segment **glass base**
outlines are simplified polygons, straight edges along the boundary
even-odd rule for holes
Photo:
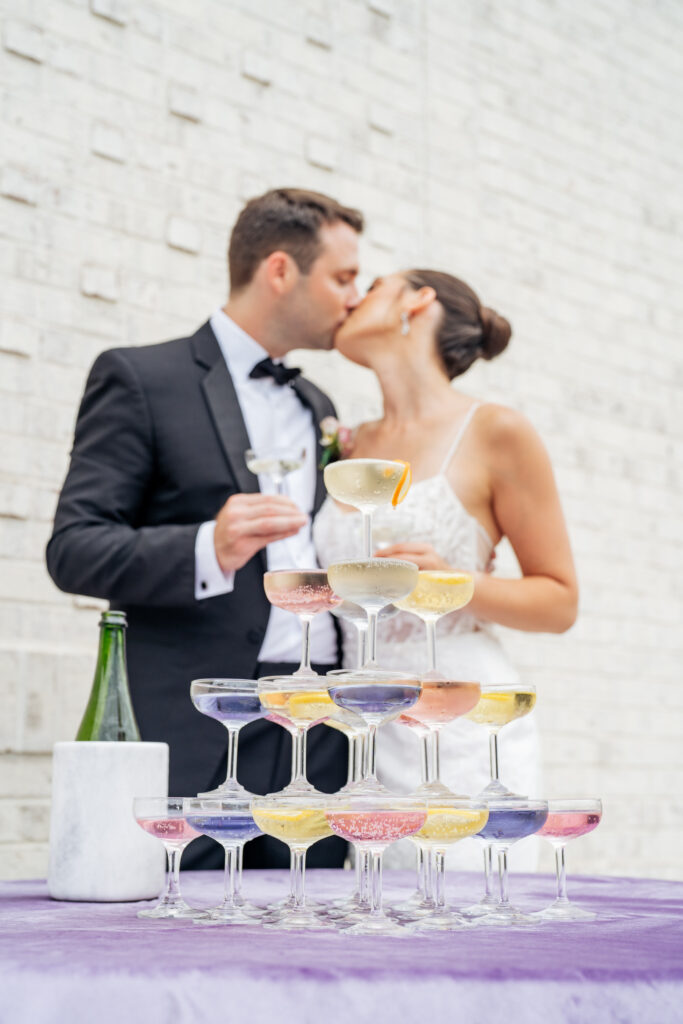
[[[345,935],[381,935],[390,937],[405,938],[411,937],[407,927],[399,924],[384,914],[372,915],[365,913],[357,922],[347,927],[340,923],[340,932]]]
[[[562,922],[585,921],[591,921],[596,919],[598,915],[594,912],[584,910],[567,901],[556,901],[543,910],[535,912],[530,916],[539,921],[553,921]]]
[[[412,932],[422,933],[434,931],[449,931],[475,928],[479,926],[480,922],[475,920],[468,920],[458,912],[445,910],[429,915],[422,919],[408,923],[405,927]]]
[[[483,926],[518,927],[526,927],[538,925],[540,921],[531,914],[527,914],[512,905],[502,906],[498,904],[488,913],[482,918],[480,924]]]
[[[434,914],[436,910],[436,904],[434,900],[422,897],[411,904],[409,900],[404,904],[399,904],[387,907],[387,913],[404,921],[416,921]]]
[[[495,899],[485,897],[480,901],[472,905],[460,909],[460,913],[467,918],[476,918],[486,916],[496,909],[497,903]]]
[[[478,802],[482,801],[511,799],[519,800],[528,799],[526,795],[514,793],[505,786],[499,780],[491,780],[487,786],[474,798]]]
[[[172,901],[162,901],[153,908],[139,910],[136,917],[144,919],[194,919],[204,914],[205,912],[189,906],[184,900]]]
[[[251,799],[253,795],[238,783],[227,780],[215,789],[197,794],[197,799],[219,799],[242,798],[247,800]]]
[[[323,919],[307,907],[298,910],[284,912],[275,919],[271,919],[263,921],[263,928],[271,930],[334,930],[335,926],[332,922]]]
[[[194,923],[202,925],[209,925],[213,926],[222,925],[237,925],[258,926],[259,922],[254,917],[247,914],[241,909],[234,905],[229,905],[213,908],[200,914],[195,913],[194,918]]]

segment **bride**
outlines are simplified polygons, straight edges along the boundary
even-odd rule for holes
[[[382,419],[361,424],[355,433],[351,457],[401,458],[411,463],[414,483],[399,507],[375,513],[376,556],[409,559],[421,569],[467,570],[475,576],[474,598],[465,609],[442,618],[438,625],[438,668],[484,683],[516,682],[518,678],[494,630],[494,624],[527,631],[563,633],[576,621],[577,583],[568,536],[549,458],[535,429],[522,414],[499,404],[478,401],[450,386],[477,358],[492,359],[505,349],[512,333],[508,321],[483,305],[465,282],[442,272],[417,270],[379,278],[336,334],[335,346],[345,357],[375,372],[384,398]],[[483,728],[461,718],[441,731],[442,780],[457,792],[475,795],[489,779],[487,734]],[[514,791],[539,796],[540,764],[535,714],[508,725],[499,737],[503,781]],[[404,612],[379,625],[379,660],[382,667],[423,672],[426,668],[425,630],[421,620]],[[406,727],[393,724],[382,728],[378,742],[378,775],[394,791],[410,791],[419,785],[419,758],[415,735]],[[361,546],[359,515],[328,498],[314,522],[314,536],[321,564],[358,556]],[[499,579],[490,573],[495,548],[506,536],[521,568],[521,579]],[[459,843],[453,849],[448,861],[456,867],[479,867],[481,856],[477,843]],[[415,858],[410,846],[400,842],[387,850],[385,860],[388,867],[410,866]],[[531,841],[512,847],[512,863],[518,868],[534,868],[537,848]],[[344,665],[355,666],[355,628],[343,621]]]

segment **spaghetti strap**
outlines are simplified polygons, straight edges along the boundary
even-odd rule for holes
[[[445,475],[447,469],[474,415],[477,409],[481,406],[482,402],[475,402],[469,409],[460,425],[452,442],[447,452],[444,460],[440,468],[438,475]]]

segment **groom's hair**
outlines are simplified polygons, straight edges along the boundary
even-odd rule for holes
[[[232,231],[229,244],[228,257],[231,291],[239,291],[251,281],[260,263],[275,251],[284,251],[292,257],[303,274],[308,273],[322,249],[320,230],[323,225],[344,222],[359,234],[364,228],[363,216],[358,210],[344,206],[329,196],[317,192],[292,188],[279,188],[250,200],[240,213]]]

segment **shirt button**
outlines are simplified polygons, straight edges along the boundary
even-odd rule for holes
[[[207,583],[204,579],[200,582],[200,586],[201,590],[206,590],[207,588]]]

